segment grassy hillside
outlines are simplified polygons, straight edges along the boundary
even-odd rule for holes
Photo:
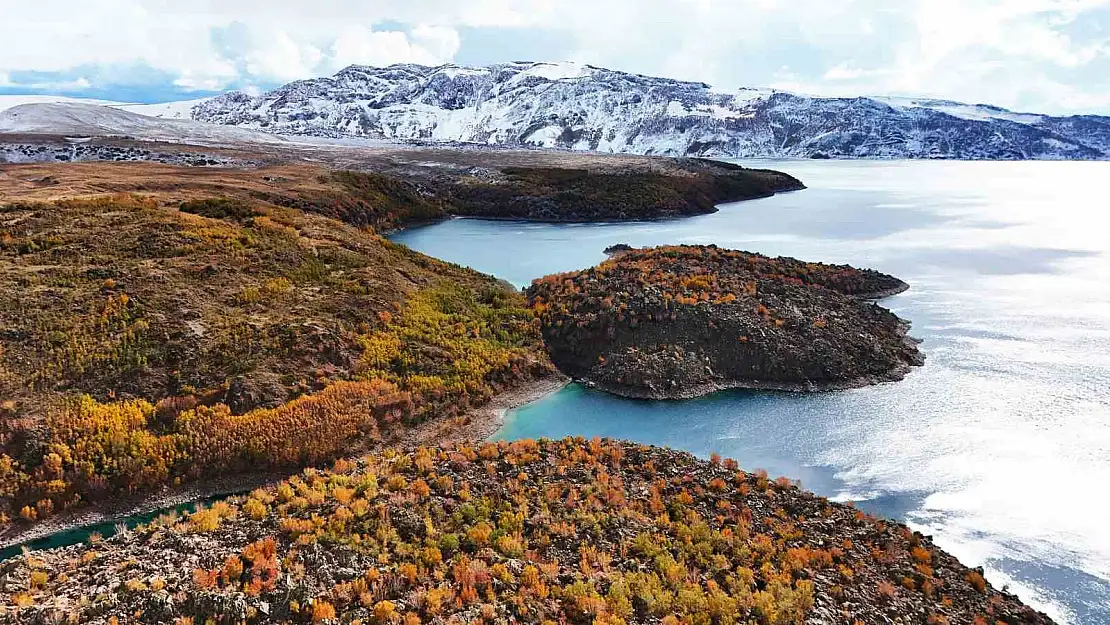
[[[387,439],[430,417],[448,418],[490,399],[497,391],[552,371],[532,316],[520,294],[494,279],[428,258],[392,244],[374,233],[467,211],[456,191],[473,169],[416,168],[406,174],[340,171],[295,162],[255,169],[183,168],[147,163],[6,166],[0,179],[0,290],[19,295],[0,302],[0,522],[34,522],[68,508],[118,495],[142,494],[182,482],[243,472],[298,468],[349,452],[352,444]],[[676,161],[663,173],[499,168],[515,183],[495,187],[511,194],[524,194],[567,219],[576,219],[583,202],[632,218],[659,216],[659,211],[711,211],[714,196],[735,191],[769,194],[777,177],[729,166]],[[484,215],[521,217],[500,201],[484,205]]]
[[[0,207],[0,291],[14,295],[0,300],[0,518],[33,521],[75,505],[125,493],[140,493],[198,478],[247,471],[294,469],[351,452],[352,445],[387,440],[428,417],[447,418],[549,368],[531,315],[519,293],[491,277],[425,257],[364,230],[324,217],[255,200],[223,197],[177,201],[161,195],[120,195],[45,203],[12,203]]]

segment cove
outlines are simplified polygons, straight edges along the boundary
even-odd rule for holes
[[[606,246],[694,243],[873,268],[910,282],[911,290],[882,304],[911,322],[929,360],[903,382],[849,391],[815,394],[729,392],[686,402],[640,402],[620,399],[576,386],[509,414],[497,438],[606,436],[683,449],[704,457],[713,452],[738,459],[742,467],[800,480],[806,489],[912,525],[970,566],[984,566],[990,579],[1062,622],[1094,625],[1110,622],[1110,536],[1104,525],[1110,504],[1098,495],[1110,481],[1110,293],[1110,222],[1101,207],[1099,183],[1110,171],[1108,163],[828,162],[786,161],[754,164],[797,175],[810,189],[722,207],[719,213],[682,220],[617,224],[558,225],[458,219],[400,233],[392,238],[425,253],[502,277],[522,287],[541,275],[587,267],[603,260]]]

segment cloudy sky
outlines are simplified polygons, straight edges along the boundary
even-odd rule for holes
[[[574,60],[627,71],[704,81],[720,87],[768,86],[822,95],[920,95],[996,104],[1025,111],[1110,113],[1110,0],[311,0],[0,0],[0,93],[52,93],[146,102],[200,97],[232,88],[266,89],[294,79],[328,75],[349,64],[385,65],[397,62],[483,64],[512,60]]]

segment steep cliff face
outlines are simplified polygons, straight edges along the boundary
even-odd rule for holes
[[[1110,118],[1095,116],[1057,117],[1015,113],[995,107],[938,100],[895,98],[814,98],[779,91],[750,89],[718,90],[705,84],[637,75],[584,65],[519,62],[482,67],[396,65],[385,68],[351,66],[332,77],[295,82],[257,97],[235,92],[201,103],[191,109],[195,120],[255,128],[277,133],[542,147],[677,156],[744,157],[806,157],[1008,159],[1102,159],[1110,157]]]
[[[924,364],[916,343],[907,336],[909,324],[866,299],[903,291],[907,286],[895,278],[871,271],[761,256],[709,247],[684,246],[628,251],[593,269],[540,279],[527,291],[534,309],[540,313],[546,345],[554,363],[566,374],[621,396],[660,399],[690,398],[726,388],[757,388],[808,391],[851,387],[902,379],[912,366]]]

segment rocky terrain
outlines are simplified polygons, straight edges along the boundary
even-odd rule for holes
[[[388,230],[455,215],[574,221],[671,217],[713,211],[713,203],[801,188],[790,176],[703,161],[547,151],[270,145],[181,149],[245,164],[191,167],[151,162],[46,162],[0,165],[0,290],[18,296],[0,299],[0,540],[9,545],[39,527],[65,527],[72,515],[173,498],[188,486],[202,498],[221,488],[317,466],[287,480],[114,538],[0,561],[0,621],[7,623],[391,623],[525,622],[611,625],[705,623],[1050,623],[917,534],[723,461],[620,442],[578,440],[435,446],[428,442],[484,436],[492,423],[473,416],[519,403],[529,388],[561,385],[545,349],[568,362],[605,365],[605,356],[558,348],[560,337],[603,345],[661,321],[658,301],[686,331],[717,332],[723,322],[773,376],[802,375],[807,389],[838,376],[885,380],[921,360],[898,318],[862,300],[906,289],[899,280],[874,272],[704,248],[611,249],[614,259],[597,269],[543,281],[526,297],[497,279],[415,253],[380,236]],[[677,361],[700,383],[691,341],[686,353],[659,351],[657,362],[622,356],[657,391]],[[94,141],[104,154],[175,153],[168,146],[115,138]],[[12,144],[57,146],[59,137],[44,135]]]
[[[730,387],[808,391],[853,387],[902,379],[912,366],[924,364],[916,342],[907,335],[909,324],[867,300],[893,295],[909,287],[903,282],[878,272],[726,250],[711,246],[678,246],[628,251],[616,245],[611,259],[592,269],[540,278],[527,291],[530,303],[541,319],[545,343],[555,365],[567,375],[616,394],[633,398],[672,399],[695,397]]]
[[[937,100],[899,98],[818,98],[771,90],[714,88],[707,84],[638,75],[578,64],[518,62],[481,67],[396,65],[384,68],[352,66],[331,77],[298,81],[257,96],[234,92],[188,106],[194,120],[281,134],[540,147],[671,156],[1004,159],[1105,159],[1110,157],[1110,118],[1096,115],[1061,117],[1016,113],[996,107]]]
[[[213,154],[156,151],[144,147],[90,144],[54,145],[43,143],[0,143],[0,163],[20,164],[25,163],[77,162],[94,161],[123,162],[148,162],[195,167],[243,167],[255,164],[247,161],[228,158]]]
[[[0,564],[0,596],[5,623],[397,623],[508,622],[591,624],[655,623],[758,624],[952,623],[1047,624],[1052,621],[985,582],[980,571],[966,568],[919,533],[801,491],[787,480],[770,481],[765,473],[743,473],[732,460],[701,461],[684,453],[607,440],[570,439],[562,441],[526,441],[385,453],[338,464],[330,471],[313,470],[245,497],[220,502],[182,518],[166,517],[146,528],[97,543],[19,557]]]

